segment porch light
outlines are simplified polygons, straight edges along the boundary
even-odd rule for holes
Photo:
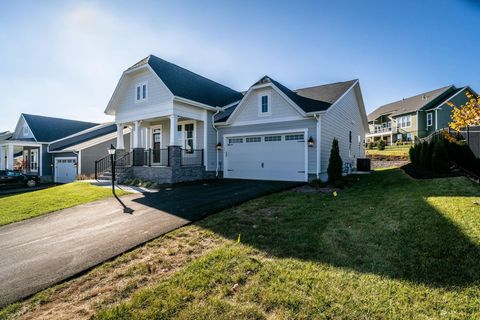
[[[114,155],[116,151],[115,147],[114,147],[112,143],[110,147],[108,150],[108,154],[110,155]]]
[[[314,145],[314,139],[310,136],[307,142],[308,142],[308,146],[311,147],[315,146]]]
[[[216,144],[216,148],[218,151],[222,150],[222,146],[221,142],[219,142]]]

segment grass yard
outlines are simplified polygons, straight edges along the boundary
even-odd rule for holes
[[[384,150],[377,150],[376,148],[371,150],[370,149],[366,149],[366,155],[372,155],[387,156],[408,157],[408,153],[410,148],[410,145],[403,145],[401,146],[386,146]]]
[[[55,211],[101,199],[112,196],[111,189],[95,186],[88,183],[77,182],[36,191],[20,194],[5,196],[0,198],[0,225],[3,225],[27,219]],[[126,194],[126,192],[119,190],[116,194],[121,195]]]
[[[212,216],[159,238],[98,267],[82,276],[42,292],[25,301],[11,305],[0,312],[0,318],[39,319],[214,319],[453,319],[471,319],[480,317],[480,187],[462,177],[428,180],[413,180],[398,169],[388,169],[363,177],[351,188],[339,192],[337,196],[289,191],[261,198]]]

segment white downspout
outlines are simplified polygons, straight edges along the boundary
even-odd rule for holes
[[[216,145],[218,142],[219,134],[218,130],[215,126],[215,117],[219,112],[220,114],[221,109],[218,109],[212,116],[212,126],[213,128],[216,132],[216,141],[215,145],[216,157],[216,177],[218,177],[219,165],[219,149],[218,151]]]
[[[320,177],[321,167],[320,169],[321,163],[321,119],[319,115],[318,114],[314,114],[314,116],[317,121],[316,127],[317,133],[317,138],[316,167],[316,176],[318,180]]]

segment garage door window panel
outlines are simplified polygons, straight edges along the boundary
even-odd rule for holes
[[[302,134],[294,134],[292,135],[286,135],[285,137],[285,141],[304,141],[304,135]]]
[[[280,136],[267,136],[264,138],[265,142],[273,142],[282,141],[282,136],[278,135]]]
[[[247,139],[246,137],[246,142],[249,143],[257,142],[261,142],[261,137],[248,137]]]

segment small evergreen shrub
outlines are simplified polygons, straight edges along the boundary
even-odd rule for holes
[[[428,157],[428,151],[429,145],[428,147],[428,142],[424,141],[421,145],[420,161],[420,165],[423,167],[428,167],[430,160]]]
[[[438,139],[435,143],[433,150],[432,157],[432,168],[435,172],[440,173],[444,173],[448,171],[449,167],[448,160],[449,162],[447,150],[443,139]]]
[[[434,149],[435,143],[432,139],[428,144],[427,151],[427,160],[428,158],[426,165],[424,165],[428,168],[431,168],[432,166],[433,151]]]
[[[332,146],[329,161],[327,172],[328,172],[328,178],[329,182],[333,182],[337,180],[341,180],[342,178],[342,172],[343,162],[340,156],[339,149],[338,140],[334,137],[332,144]]]
[[[381,141],[380,139],[377,145],[377,149],[380,150],[384,150],[385,148],[385,142],[382,138]]]

